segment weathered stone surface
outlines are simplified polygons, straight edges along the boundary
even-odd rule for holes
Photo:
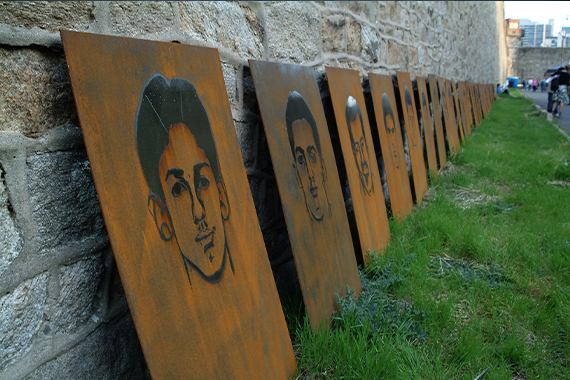
[[[222,63],[222,70],[227,93],[230,104],[232,108],[237,108],[238,97],[237,94],[236,68],[236,67],[230,64]]]
[[[390,40],[392,41],[388,41],[388,64],[395,64],[399,62],[399,57],[398,44],[394,41]]]
[[[267,21],[267,36],[271,58],[287,62],[293,62],[298,63],[314,59],[319,53],[321,37],[321,17],[312,4],[301,2],[282,2],[280,3],[269,3],[266,5]]]
[[[85,151],[67,151],[32,155],[28,159],[28,175],[30,199],[33,211],[33,217],[37,224],[39,237],[40,251],[75,242],[83,241],[90,238],[97,238],[105,236],[106,232],[96,191],[94,186],[87,156]]]
[[[62,355],[40,367],[25,378],[25,380],[75,380],[79,379],[86,380],[112,379],[133,380],[143,380],[148,379],[146,372],[146,366],[131,316],[127,314],[114,323],[103,324],[83,341]]]
[[[322,46],[323,52],[345,52],[347,48],[347,18],[341,15],[333,15],[331,16],[327,16],[322,19]]]
[[[263,54],[263,42],[264,30],[259,20],[252,11],[235,3],[215,2],[199,2],[179,2],[181,31],[188,33],[191,37],[213,43],[227,48],[244,58],[260,58]]]
[[[94,8],[94,3],[89,1],[79,1],[75,2],[67,1],[28,1],[24,2],[2,1],[0,4],[0,23],[8,24],[12,26],[23,27],[30,29],[35,26],[47,30],[54,32],[62,28],[68,29],[85,30],[94,20],[92,12]]]
[[[65,59],[61,55],[49,52],[42,52],[32,49],[20,49],[16,50],[0,48],[0,130],[18,132],[30,137],[38,137],[51,128],[63,125],[72,124],[78,125],[77,114],[72,93]]]
[[[369,62],[376,63],[379,61],[381,53],[380,49],[381,45],[380,39],[376,30],[371,27],[367,25],[363,25],[361,29],[361,39],[362,47],[361,56],[364,60]]]
[[[176,20],[172,2],[148,1],[138,1],[134,2],[120,1],[118,2],[110,2],[109,7],[111,24],[114,32],[123,35],[134,36],[145,34],[163,33],[176,27]]]
[[[560,62],[570,62],[570,48],[564,48],[564,59],[562,59],[562,48],[548,48],[548,49],[537,47],[521,47],[519,48],[509,48],[509,54],[513,61],[513,67],[510,67],[509,76],[519,76],[519,82],[531,78],[535,78],[539,80],[543,78],[545,72],[548,68],[560,65]]]
[[[99,278],[103,270],[103,265],[101,261],[101,256],[97,255],[70,265],[61,267],[59,278],[59,297],[55,305],[52,320],[52,324],[56,333],[74,333],[84,324],[88,321],[92,314],[93,310],[95,295],[99,282]]]
[[[22,238],[14,222],[13,211],[9,198],[4,178],[6,175],[0,162],[0,277],[3,273],[19,254],[22,248]]]
[[[348,27],[347,34],[347,53],[352,55],[359,56],[361,52],[362,48],[361,37],[361,25],[355,21],[351,21]]]
[[[28,280],[21,284],[12,292],[0,298],[0,372],[2,372],[8,365],[24,355],[31,348],[32,342],[34,337],[41,327],[48,298],[47,293],[47,288],[48,274],[44,273],[32,279]]]

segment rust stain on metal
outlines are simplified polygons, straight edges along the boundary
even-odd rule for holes
[[[429,97],[427,91],[425,78],[421,77],[417,77],[416,79],[422,119],[422,121],[424,132],[424,138],[429,172],[430,170],[431,175],[436,176],[438,171],[437,162],[437,158],[434,138],[434,132],[431,113],[430,114]]]
[[[393,84],[391,76],[374,74],[370,73],[369,78],[374,107],[375,116],[377,124],[384,163],[393,216],[398,219],[404,219],[413,208],[413,204],[404,149],[398,116],[398,111],[396,103]]]
[[[412,83],[409,73],[401,72],[396,72],[400,97],[400,101],[402,106],[402,111],[407,138],[412,169],[412,175],[417,203],[421,202],[428,188],[424,157],[423,152],[423,147],[416,109]]]
[[[295,373],[296,362],[258,222],[236,136],[218,54],[215,49],[66,31],[61,31],[62,38],[80,121],[94,179],[114,254],[149,370],[154,379],[225,378],[246,379],[258,378],[287,379]]]
[[[299,280],[311,326],[315,330],[322,321],[327,327],[331,316],[338,307],[337,295],[346,295],[347,285],[358,294],[362,289],[336,164],[319,91],[313,69],[308,67],[250,60],[250,67],[284,212]]]
[[[431,100],[435,127],[436,133],[436,138],[438,154],[440,164],[440,168],[445,167],[447,160],[445,145],[445,138],[443,130],[442,119],[442,109],[440,104],[437,79],[435,75],[431,74],[428,77],[428,81]]]
[[[326,67],[326,72],[347,174],[357,227],[365,263],[368,263],[367,257],[369,250],[373,252],[383,252],[390,240],[390,232],[387,214],[371,131],[358,71],[338,68]]]

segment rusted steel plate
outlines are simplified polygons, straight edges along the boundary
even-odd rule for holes
[[[460,144],[455,121],[452,115],[451,109],[450,105],[452,100],[449,99],[446,86],[447,80],[443,78],[438,78],[438,83],[440,95],[440,100],[442,108],[444,122],[448,145],[449,145],[450,154],[453,155],[457,154],[460,148]]]
[[[447,159],[446,153],[445,142],[445,138],[443,130],[442,117],[442,111],[439,99],[439,95],[437,79],[436,75],[430,74],[428,78],[429,89],[432,106],[433,115],[436,134],[436,139],[438,155],[440,164],[440,168],[445,167]]]
[[[471,102],[476,127],[480,125],[482,116],[480,112],[479,102],[474,89],[474,85],[467,81],[467,85]]]
[[[347,174],[357,227],[365,263],[367,263],[367,257],[369,250],[375,252],[382,252],[390,241],[390,232],[384,197],[366,107],[358,71],[330,67],[326,67],[326,72]]]
[[[432,175],[436,176],[438,171],[436,151],[434,138],[434,131],[432,123],[432,118],[429,105],[429,97],[427,91],[425,78],[421,77],[417,77],[416,80],[417,83],[418,97],[420,105],[422,122],[424,133],[424,139],[428,164],[428,168]]]
[[[369,73],[369,78],[374,107],[375,116],[377,125],[384,164],[392,211],[393,216],[398,219],[404,219],[413,209],[413,203],[405,155],[396,102],[392,80],[390,76]]]
[[[456,117],[454,100],[452,88],[452,83],[450,79],[445,79],[445,86],[447,97],[452,133],[456,142],[458,147],[460,148],[460,137],[459,128],[460,120]]]
[[[474,98],[471,83],[468,81],[465,82],[466,88],[466,93],[468,101],[468,104],[472,105],[471,106],[471,108],[470,108],[473,120],[473,126],[477,127],[479,122],[478,120],[478,116],[475,101],[474,103]]]
[[[474,121],[471,109],[471,105],[467,89],[466,82],[459,82],[458,85],[460,96],[460,103],[462,110],[462,112],[465,116],[465,128],[467,136],[471,135],[472,131],[471,132],[471,127],[474,123]]]
[[[459,130],[459,133],[462,141],[465,142],[464,123],[464,116],[461,110],[459,103],[459,96],[456,84],[455,82],[450,81],[450,86],[452,90],[452,94],[449,98],[453,97],[454,109],[455,113]]]
[[[295,372],[296,362],[256,215],[237,140],[217,50],[176,44],[62,31],[62,38],[80,121],[94,179],[111,243],[141,344],[153,379],[215,378],[219,379],[290,378]]]
[[[400,97],[400,102],[402,108],[411,164],[412,168],[412,176],[414,184],[414,188],[417,204],[421,202],[428,188],[427,181],[425,163],[423,155],[423,147],[416,109],[412,82],[409,73],[403,72],[396,72]]]
[[[347,285],[358,294],[362,290],[342,192],[332,146],[322,105],[320,94],[312,67],[257,61],[250,60],[250,66],[286,221],[298,275],[306,308],[312,328],[316,329],[322,320],[327,327],[331,316],[337,308],[337,295],[346,295]]]

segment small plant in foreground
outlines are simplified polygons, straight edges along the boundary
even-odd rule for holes
[[[426,316],[424,312],[405,300],[400,300],[389,297],[386,293],[387,284],[392,283],[391,279],[382,269],[376,276],[370,277],[361,269],[361,278],[363,290],[359,297],[354,297],[354,292],[347,289],[347,297],[339,297],[340,311],[333,316],[333,329],[358,328],[366,327],[370,334],[397,335],[409,341],[424,340],[428,337],[427,332],[420,326]],[[397,281],[401,281],[403,277],[395,275]],[[393,263],[389,262],[388,267]]]

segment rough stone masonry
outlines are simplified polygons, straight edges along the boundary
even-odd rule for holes
[[[237,134],[272,268],[284,278],[295,273],[278,195],[247,60],[258,59],[299,64],[314,67],[325,100],[328,96],[324,65],[358,69],[363,80],[368,72],[394,74],[396,70],[410,72],[412,77],[435,74],[449,79],[498,84],[506,79],[506,53],[503,2],[102,2],[0,2],[0,379],[145,379],[146,367],[110,247],[82,139],[58,30],[62,28],[105,34],[214,47],[219,51]]]

